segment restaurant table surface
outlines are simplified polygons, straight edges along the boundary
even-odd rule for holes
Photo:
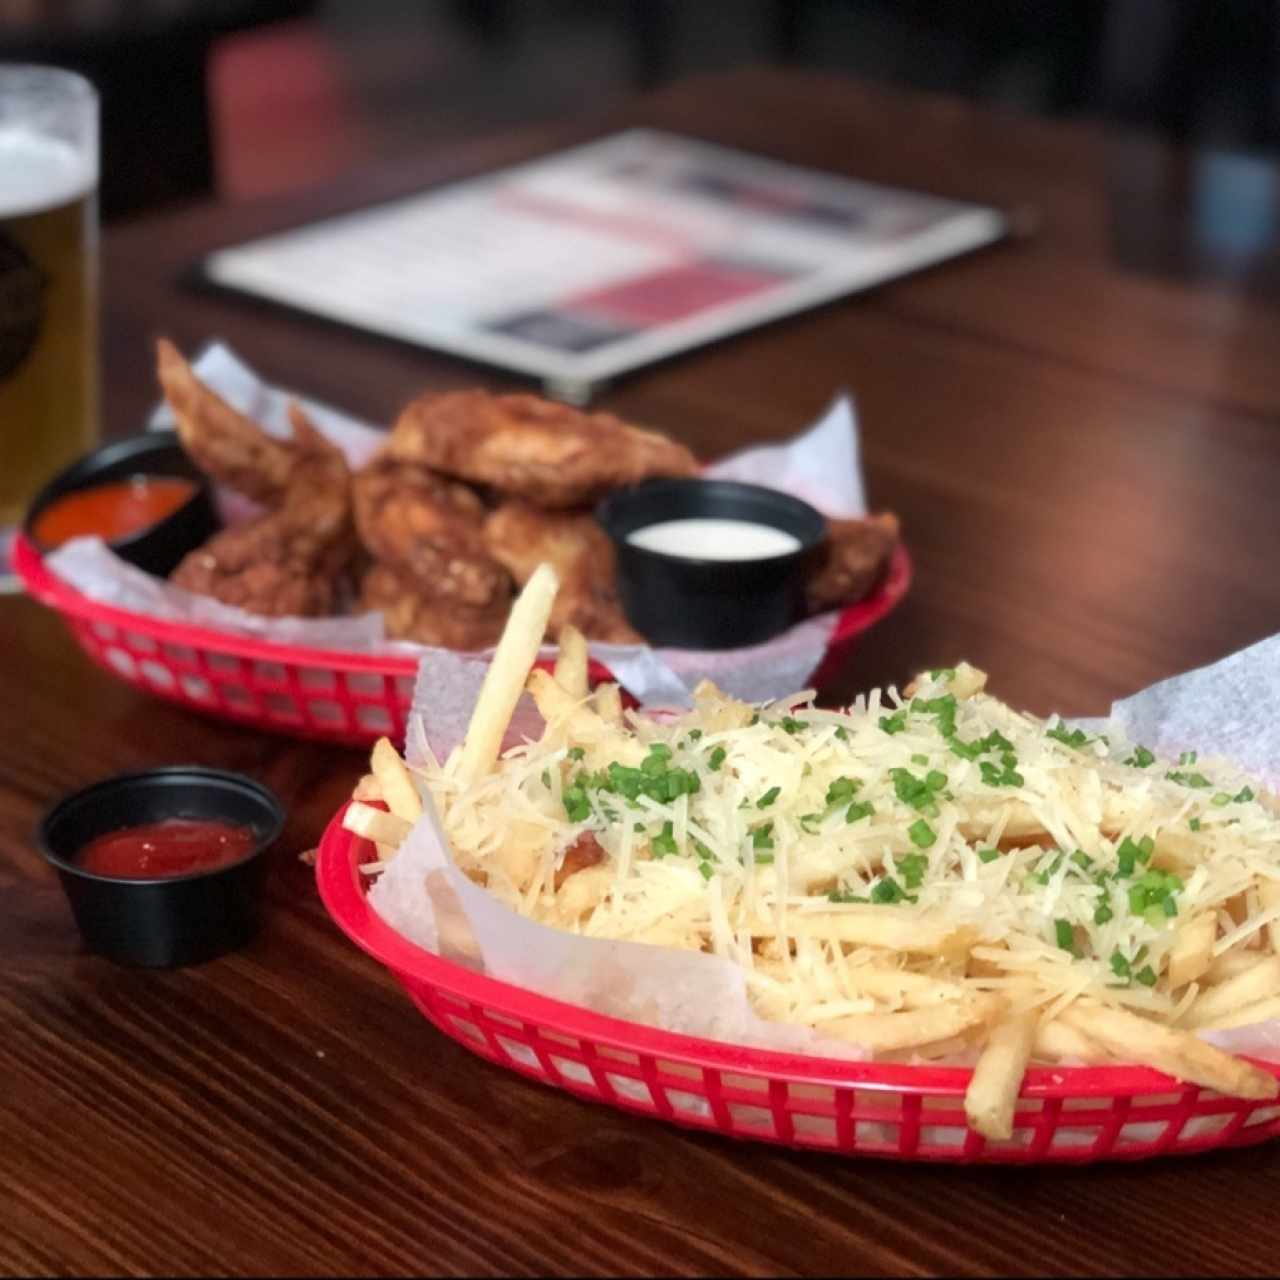
[[[380,968],[337,933],[301,860],[362,770],[362,753],[236,728],[151,699],[88,664],[55,616],[19,597],[0,604],[0,1269],[10,1273],[1066,1273],[1274,1273],[1273,1204],[1280,1191],[1280,1144],[1142,1164],[1017,1168],[901,1164],[740,1143],[591,1105],[486,1064],[430,1027]],[[872,506],[899,513],[917,570],[908,600],[859,644],[828,700],[963,657],[989,671],[995,692],[1036,712],[1104,713],[1114,698],[1280,631],[1280,323],[1272,240],[1280,171],[1256,159],[1180,151],[1083,123],[1051,123],[819,75],[757,70],[691,80],[607,117],[538,128],[413,157],[328,188],[249,206],[206,205],[111,228],[104,236],[105,431],[134,432],[155,399],[151,342],[164,333],[188,350],[222,337],[269,378],[381,422],[423,387],[522,385],[503,374],[178,282],[205,249],[529,156],[630,123],[662,126],[842,173],[1010,207],[1022,232],[1006,245],[690,354],[618,382],[600,405],[678,435],[705,456],[794,433],[844,387],[856,396]],[[129,971],[84,953],[57,882],[31,841],[38,814],[68,790],[123,769],[192,761],[249,772],[279,792],[291,814],[273,860],[263,932],[241,953],[184,971]]]

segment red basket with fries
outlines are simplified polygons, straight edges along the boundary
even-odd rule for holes
[[[417,664],[415,656],[380,656],[284,645],[209,627],[185,625],[106,605],[90,599],[50,571],[29,539],[19,535],[14,550],[15,567],[29,595],[60,614],[89,658],[116,676],[145,691],[196,710],[247,725],[313,739],[367,746],[383,735],[402,740]],[[913,569],[906,549],[899,543],[879,585],[867,598],[841,611],[826,652],[812,680],[819,685],[846,660],[859,636],[896,606],[909,589]],[[607,669],[593,661],[592,682],[613,679]]]
[[[411,943],[384,922],[366,901],[367,878],[359,867],[376,857],[374,846],[342,827],[344,809],[333,818],[319,847],[316,868],[319,891],[332,918],[349,938],[393,973],[418,1009],[443,1033],[489,1061],[586,1099],[705,1131],[808,1149],[909,1160],[969,1163],[1074,1163],[1192,1153],[1257,1143],[1280,1134],[1280,1104],[1230,1098],[1142,1067],[1032,1067],[1025,1076],[1009,1141],[989,1141],[968,1127],[962,1102],[972,1074],[968,1068],[851,1062],[748,1048],[672,1033],[592,1012],[467,970]],[[1257,1062],[1265,1070],[1280,1077],[1280,1064]]]

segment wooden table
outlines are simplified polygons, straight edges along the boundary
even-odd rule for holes
[[[430,1029],[378,968],[336,934],[300,862],[361,768],[361,756],[217,724],[150,700],[88,666],[54,617],[21,599],[0,602],[0,1068],[0,1265],[6,1272],[906,1273],[1274,1271],[1271,1205],[1280,1188],[1280,1146],[1143,1166],[1035,1171],[893,1165],[733,1144],[581,1103],[483,1064]],[[613,118],[499,138],[262,207],[209,207],[113,230],[106,236],[106,400],[112,433],[133,431],[154,396],[149,340],[163,331],[187,347],[222,335],[269,376],[381,421],[418,388],[510,380],[416,350],[174,285],[178,270],[211,245],[532,154],[622,123],[652,123],[871,178],[1038,210],[1036,236],[689,356],[619,384],[606,407],[675,432],[706,455],[797,430],[843,385],[857,394],[873,503],[899,511],[919,570],[912,596],[860,648],[841,684],[846,692],[964,656],[991,671],[998,692],[1037,711],[1103,712],[1114,697],[1242,646],[1280,628],[1280,581],[1271,567],[1280,527],[1280,324],[1270,248],[1230,242],[1235,223],[1211,220],[1239,182],[1276,183],[1277,171],[986,111],[822,78],[759,72],[688,83]],[[125,971],[83,954],[58,886],[30,843],[36,816],[64,791],[112,771],[187,759],[249,771],[279,791],[292,813],[274,864],[266,929],[242,954],[171,974]]]

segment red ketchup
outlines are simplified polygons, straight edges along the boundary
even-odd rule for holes
[[[240,860],[250,852],[255,841],[252,828],[214,820],[195,820],[174,818],[127,828],[99,836],[84,846],[77,858],[78,865],[91,873],[120,878],[145,878],[172,877],[215,870]]]

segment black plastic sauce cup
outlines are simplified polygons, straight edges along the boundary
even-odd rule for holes
[[[172,967],[199,963],[244,945],[258,929],[262,892],[268,865],[265,853],[278,837],[286,817],[278,800],[267,788],[238,773],[185,765],[122,775],[98,782],[61,800],[44,818],[37,829],[38,846],[60,875],[74,918],[89,949],[121,963],[147,967]],[[85,870],[76,861],[81,850],[99,835],[173,818],[222,821],[250,828],[255,839],[248,855],[229,865],[179,876],[144,878],[113,877]]]
[[[700,649],[727,649],[763,643],[804,617],[804,567],[826,537],[826,518],[799,498],[765,487],[729,481],[688,478],[654,480],[612,493],[597,507],[596,518],[613,540],[617,557],[619,595],[629,622],[653,644]],[[746,560],[692,558],[646,549],[628,541],[629,534],[653,524],[687,518],[735,519],[777,528],[796,537],[800,547],[785,554]]]
[[[23,523],[24,532],[43,555],[51,551],[34,534],[34,523],[44,510],[69,493],[123,480],[135,475],[182,478],[193,483],[193,494],[170,515],[128,536],[108,542],[109,547],[124,560],[154,575],[166,577],[188,552],[205,543],[221,526],[209,482],[184,452],[174,431],[153,431],[103,446],[79,459],[47,483],[34,499]]]

